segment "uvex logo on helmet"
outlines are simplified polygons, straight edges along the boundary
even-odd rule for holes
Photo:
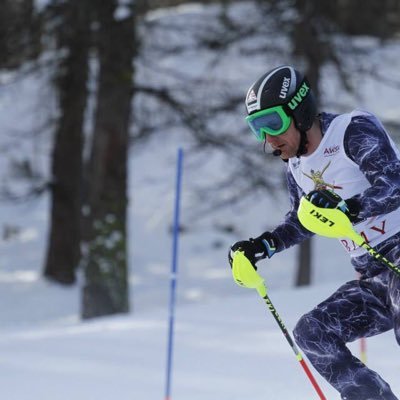
[[[288,104],[288,106],[291,110],[295,110],[298,106],[303,100],[307,95],[310,89],[309,86],[308,87],[305,81]]]
[[[289,88],[291,79],[287,77],[284,77],[283,80],[280,92],[279,97],[283,99],[287,99],[286,98]]]

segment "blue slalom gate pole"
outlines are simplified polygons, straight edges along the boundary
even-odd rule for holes
[[[169,323],[168,336],[167,355],[166,378],[165,400],[171,400],[171,384],[172,370],[173,352],[174,330],[174,320],[175,312],[176,294],[178,263],[178,249],[179,227],[180,205],[182,172],[183,154],[183,150],[179,147],[177,157],[176,177],[175,200],[173,233],[172,259],[171,268],[170,290],[169,313]]]

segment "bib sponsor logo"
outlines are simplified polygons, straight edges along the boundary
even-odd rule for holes
[[[292,165],[294,169],[300,168],[299,167],[301,163],[300,160],[296,159],[297,160],[292,161]]]
[[[338,153],[340,149],[340,146],[338,145],[334,145],[336,146],[332,146],[325,148],[323,153],[324,157],[327,157],[332,156]]]

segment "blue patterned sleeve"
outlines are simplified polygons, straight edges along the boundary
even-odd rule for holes
[[[275,228],[272,232],[277,242],[277,252],[281,251],[299,243],[312,236],[314,234],[303,227],[297,217],[297,211],[301,197],[303,193],[295,181],[289,169],[287,171],[287,183],[291,207],[290,211],[286,215],[284,221]]]
[[[390,212],[400,207],[400,163],[399,156],[393,144],[381,124],[373,115],[367,117],[363,116],[354,118],[348,127],[345,134],[344,143],[347,155],[356,163],[371,185],[371,187],[367,189],[362,193],[354,197],[359,201],[361,208],[360,217],[371,217]]]

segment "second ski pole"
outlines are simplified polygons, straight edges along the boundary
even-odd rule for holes
[[[232,265],[232,272],[235,282],[242,286],[256,289],[258,293],[263,299],[268,308],[293,351],[296,357],[310,381],[319,396],[320,400],[326,400],[326,398],[298,348],[295,343],[270,299],[268,295],[264,280],[257,272],[254,267],[244,254],[244,253],[238,250],[234,253]]]

